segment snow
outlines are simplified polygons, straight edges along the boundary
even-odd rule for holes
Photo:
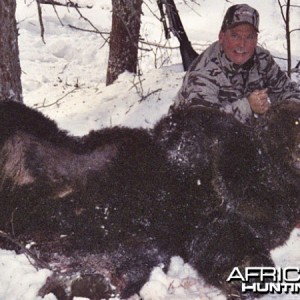
[[[60,21],[51,5],[42,5],[45,30],[45,45],[40,36],[40,30],[35,0],[17,0],[17,16],[19,31],[19,43],[24,101],[27,105],[38,109],[56,121],[60,127],[76,135],[84,135],[90,130],[115,125],[125,125],[131,127],[150,127],[167,112],[181,84],[184,73],[180,61],[177,41],[173,38],[166,43],[160,22],[152,15],[158,12],[155,0],[146,1],[153,12],[144,4],[141,34],[147,42],[167,44],[169,49],[156,51],[152,45],[142,44],[143,48],[148,50],[141,53],[141,77],[126,73],[120,76],[115,84],[105,87],[105,81],[108,53],[107,34],[110,30],[111,14],[111,1],[87,0],[76,1],[82,6],[93,5],[93,9],[82,9],[81,11],[103,35],[72,29],[69,25],[92,30],[92,26],[87,22],[72,8],[56,7]],[[186,5],[180,0],[176,2],[189,37],[199,52],[216,39],[225,11],[230,5],[245,2],[257,8],[261,16],[259,43],[267,48],[277,57],[285,57],[285,34],[282,21],[276,0],[256,1],[257,0],[241,1],[201,0],[198,5],[191,1]],[[158,266],[152,272],[149,280],[141,291],[144,300],[175,300],[226,299],[218,290],[208,285],[198,276],[194,270],[179,257],[174,257],[166,274]],[[41,300],[37,293],[51,272],[46,269],[36,270],[24,254],[17,255],[14,251],[0,250],[0,300]],[[272,256],[278,266],[298,266],[300,261],[300,229],[295,229],[286,245],[273,251]],[[263,300],[276,299],[300,299],[300,295],[274,295],[262,297]],[[293,42],[293,54],[300,53],[300,44]],[[294,32],[292,37],[294,41],[299,40],[299,32]],[[42,299],[49,300],[57,299],[52,295],[48,295]],[[278,63],[285,69],[285,61],[280,59]],[[300,57],[293,56],[293,67]],[[295,76],[296,81],[300,82],[299,77]]]
[[[44,283],[46,279],[51,273],[51,271],[46,269],[36,270],[27,257],[23,254],[17,255],[12,251],[0,250],[0,264],[1,268],[0,283],[0,299],[7,300],[27,300],[38,299],[36,296],[38,291]],[[51,300],[56,299],[50,296],[48,296],[43,299]]]

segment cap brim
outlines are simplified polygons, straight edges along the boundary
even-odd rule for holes
[[[236,22],[232,24],[231,25],[226,27],[224,30],[229,29],[231,29],[239,25],[246,24],[250,25],[254,28],[256,32],[259,32],[259,29],[254,26],[253,24],[246,21],[241,21],[243,22]]]

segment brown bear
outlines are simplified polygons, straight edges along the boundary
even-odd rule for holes
[[[257,266],[274,266],[269,251],[285,242],[299,219],[300,212],[299,155],[299,129],[300,107],[297,103],[284,103],[274,107],[263,117],[248,125],[239,123],[232,116],[217,110],[198,107],[177,111],[163,118],[151,131],[118,127],[99,130],[80,138],[71,136],[57,128],[56,124],[41,114],[19,103],[5,102],[0,104],[0,172],[1,184],[0,195],[2,210],[0,214],[0,229],[11,232],[25,242],[34,241],[41,260],[51,264],[54,273],[40,293],[54,292],[59,299],[70,299],[74,296],[108,299],[116,294],[125,299],[138,292],[148,278],[153,267],[161,264],[168,266],[171,256],[178,255],[191,264],[206,281],[220,288],[229,299],[252,298],[252,294],[243,294],[238,284],[225,281],[234,267]],[[79,271],[82,275],[80,280],[76,277]]]

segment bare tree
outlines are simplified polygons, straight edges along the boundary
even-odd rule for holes
[[[126,71],[137,73],[138,55],[138,46],[140,26],[142,9],[141,8],[143,0],[112,0],[112,5],[113,9],[112,16],[112,26],[110,38],[110,43],[109,58],[107,70],[106,83],[108,85],[112,83],[117,79],[118,75]]]
[[[22,101],[21,71],[19,57],[18,38],[18,34],[15,16],[16,6],[16,0],[2,0],[0,3],[0,22],[1,26],[0,35],[0,101],[7,100]]]
[[[300,29],[292,29],[290,28],[291,12],[291,7],[296,7],[300,8],[300,6],[291,4],[291,0],[284,0],[283,4],[281,0],[277,0],[280,8],[282,17],[285,25],[286,38],[287,44],[287,73],[290,78],[291,74],[292,53],[291,46],[291,34],[292,32],[300,30]]]

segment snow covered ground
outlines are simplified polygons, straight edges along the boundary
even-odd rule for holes
[[[24,100],[27,105],[38,109],[56,121],[60,127],[69,131],[75,135],[82,135],[93,129],[120,124],[132,127],[150,127],[167,112],[180,86],[184,73],[182,68],[178,49],[172,49],[155,51],[153,46],[145,44],[141,46],[149,51],[143,51],[141,64],[142,76],[138,77],[127,73],[121,75],[115,84],[105,88],[106,69],[108,54],[108,45],[105,40],[110,29],[111,17],[111,0],[77,0],[80,5],[92,4],[94,9],[81,9],[82,14],[90,19],[103,35],[71,29],[70,25],[91,30],[91,25],[78,15],[75,9],[56,7],[59,19],[51,5],[43,6],[43,14],[45,30],[45,45],[41,40],[35,0],[17,0],[17,19],[20,30],[19,42]],[[285,57],[285,33],[276,0],[258,1],[254,0],[244,1],[202,0],[198,6],[191,1],[186,5],[181,1],[177,0],[183,23],[190,38],[199,52],[216,39],[226,9],[233,4],[246,2],[259,10],[261,17],[260,35],[259,42],[279,57]],[[159,268],[154,269],[150,279],[141,292],[144,299],[160,300],[177,300],[224,299],[220,292],[204,283],[190,266],[186,264],[178,257],[174,257],[167,275]],[[0,300],[37,300],[42,298],[36,296],[38,291],[50,273],[49,269],[36,270],[24,254],[18,256],[12,251],[0,250]],[[286,245],[273,251],[272,256],[278,266],[300,266],[300,229],[295,229]],[[142,35],[146,42],[165,43],[160,22],[151,13],[158,14],[155,0],[146,1],[153,12],[147,6],[143,6]],[[300,295],[275,295],[262,297],[264,300],[275,299],[300,299]],[[293,42],[293,53],[300,53],[300,43]],[[177,42],[174,38],[167,43],[171,47],[177,47]],[[299,33],[295,32],[293,36],[294,41],[299,41]],[[285,69],[285,60],[278,59],[278,63]],[[50,300],[57,299],[52,295],[48,295],[43,299]],[[293,56],[293,67],[300,57]],[[300,78],[295,75],[294,79],[300,82]]]

